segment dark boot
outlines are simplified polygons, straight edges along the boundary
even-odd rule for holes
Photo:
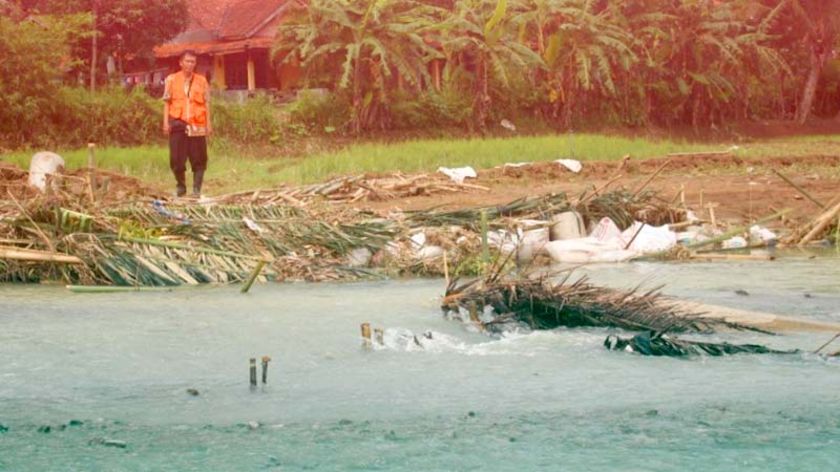
[[[181,197],[186,195],[186,180],[184,171],[179,172],[175,171],[174,173],[176,180],[176,196]]]
[[[203,182],[204,170],[194,171],[193,176],[194,177],[193,182],[193,195],[197,197],[201,196],[201,190]]]

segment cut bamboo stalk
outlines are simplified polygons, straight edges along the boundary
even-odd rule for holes
[[[267,261],[261,260],[254,269],[251,273],[248,279],[245,284],[241,289],[241,293],[247,293],[250,289],[256,279],[259,275],[265,265],[266,265]]]
[[[822,203],[816,199],[809,193],[803,188],[795,183],[787,177],[775,169],[771,169],[775,174],[792,187],[796,190],[806,198],[821,208],[825,209],[827,207]]]
[[[363,341],[363,347],[367,348],[371,347],[371,329],[370,324],[366,322],[361,324],[360,329],[361,327],[361,333]]]
[[[821,215],[816,220],[816,226],[799,241],[797,245],[801,246],[809,242],[823,231],[840,213],[840,202],[832,208]]]
[[[268,356],[262,356],[261,361],[261,368],[262,366],[261,376],[262,384],[266,384],[267,382],[267,373],[268,363],[270,362],[271,358]]]
[[[51,252],[13,247],[0,247],[0,258],[5,259],[21,260],[31,262],[49,262],[73,264],[86,264],[83,260],[78,257],[55,252]]]
[[[250,386],[252,389],[256,387],[257,383],[257,377],[256,358],[249,358]]]

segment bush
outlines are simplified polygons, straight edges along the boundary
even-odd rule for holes
[[[340,94],[332,93],[322,89],[313,89],[309,90],[301,90],[296,99],[285,107],[285,111],[288,115],[290,129],[295,132],[328,132],[344,128],[350,120],[351,112],[351,104],[349,98],[346,94]]]
[[[216,100],[212,105],[212,119],[214,131],[219,137],[242,143],[276,143],[282,138],[282,130],[279,119],[279,110],[276,104],[269,97],[262,94],[258,94],[242,103],[225,100]]]
[[[391,107],[392,125],[397,129],[429,129],[467,126],[472,114],[472,108],[471,97],[452,88],[445,88],[442,92],[428,91],[414,98],[406,93],[396,96]]]
[[[128,92],[116,87],[103,89],[92,94],[85,89],[66,87],[61,89],[51,111],[50,122],[50,129],[54,130],[55,135],[50,137],[50,143],[63,147],[82,145],[88,141],[106,145],[138,145],[159,139],[160,133],[162,103],[139,90]]]

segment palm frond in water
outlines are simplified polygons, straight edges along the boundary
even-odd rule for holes
[[[553,329],[559,327],[615,327],[633,331],[678,332],[713,332],[718,329],[753,329],[748,327],[718,319],[707,318],[698,313],[685,310],[667,299],[660,291],[661,286],[644,292],[640,287],[626,291],[592,285],[585,276],[572,280],[572,274],[570,270],[560,281],[546,275],[533,278],[525,276],[511,277],[492,271],[485,279],[462,283],[453,280],[447,289],[442,308],[446,311],[489,306],[493,308],[494,319],[483,323],[488,328],[512,322],[524,323],[533,329]]]

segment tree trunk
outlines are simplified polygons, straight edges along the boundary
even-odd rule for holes
[[[483,134],[486,130],[486,124],[488,105],[489,100],[488,91],[487,62],[485,58],[479,56],[476,66],[476,79],[474,100],[473,105],[474,119],[477,129]]]
[[[93,19],[93,26],[92,49],[90,71],[90,89],[91,93],[95,92],[96,86],[96,72],[98,39],[97,22],[97,2],[94,0],[92,9]]]
[[[801,125],[804,125],[810,115],[820,75],[827,58],[827,50],[819,52],[812,46],[810,57],[810,71],[803,90],[802,97],[796,113],[796,122]]]
[[[361,81],[361,73],[362,69],[361,64],[361,53],[356,58],[354,65],[353,80],[353,95],[352,99],[353,105],[353,114],[352,125],[353,133],[357,135],[361,133],[362,123],[362,110]]]

